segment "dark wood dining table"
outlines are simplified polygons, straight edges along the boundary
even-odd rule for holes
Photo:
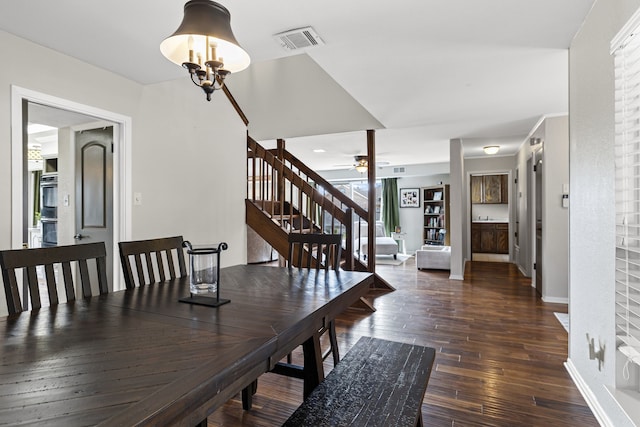
[[[0,425],[40,424],[74,426],[85,425],[178,425],[193,426],[264,373],[272,369],[279,360],[299,345],[305,345],[305,390],[313,388],[323,377],[317,330],[367,293],[374,279],[370,273],[304,270],[250,265],[241,265],[221,269],[220,277],[221,295],[232,302],[218,307],[212,307],[182,303],[177,300],[188,295],[188,277],[26,312],[0,319]]]

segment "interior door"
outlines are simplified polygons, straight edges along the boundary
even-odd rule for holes
[[[535,250],[536,279],[535,280],[537,293],[542,295],[543,287],[543,259],[542,232],[543,228],[542,209],[543,198],[542,193],[543,187],[542,183],[543,165],[541,153],[539,150],[536,154],[536,159],[534,172],[535,176]]]
[[[76,210],[75,215],[76,233],[74,238],[77,243],[105,242],[107,254],[107,277],[109,285],[113,283],[113,224],[113,126],[103,128],[79,131],[75,132],[75,152]],[[97,294],[99,289],[94,289],[92,293]]]

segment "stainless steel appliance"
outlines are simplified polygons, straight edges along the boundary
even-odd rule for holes
[[[46,247],[57,246],[57,210],[58,196],[57,192],[58,186],[58,179],[57,174],[43,174],[40,181],[41,193],[41,213],[42,235],[42,247]]]

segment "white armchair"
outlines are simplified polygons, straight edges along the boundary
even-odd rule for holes
[[[450,266],[451,246],[442,246],[424,245],[421,249],[416,251],[416,267],[419,269],[437,269],[450,270]]]
[[[398,249],[398,242],[392,238],[385,235],[384,225],[382,221],[376,221],[376,236],[375,240],[376,250],[375,248],[376,255],[392,255],[394,259],[397,259]],[[360,233],[359,235],[354,231],[355,241],[355,248],[358,248],[360,255],[364,258],[366,258],[368,251],[368,224],[364,222],[360,222]],[[358,229],[358,222],[355,222],[354,230]]]

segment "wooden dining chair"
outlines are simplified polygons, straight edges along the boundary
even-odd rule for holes
[[[342,239],[340,234],[293,233],[289,233],[288,240],[289,245],[288,250],[287,264],[290,268],[295,267],[310,269],[338,270],[340,267],[342,249],[341,244]]]
[[[75,289],[73,277],[73,269],[77,265],[79,269],[80,280],[83,297],[88,297],[92,296],[91,282],[94,275],[100,295],[108,292],[108,286],[106,272],[106,250],[104,242],[42,248],[9,250],[0,251],[0,261],[9,315],[27,310],[26,297],[23,305],[18,286],[17,273],[26,270],[26,277],[32,310],[42,308],[39,280],[36,267],[44,266],[44,281],[47,289],[50,305],[55,305],[59,303],[56,278],[56,269],[61,266],[62,276],[67,302],[76,300]],[[95,266],[96,274],[92,274],[93,270],[90,266]]]
[[[309,270],[339,270],[340,266],[342,249],[342,239],[340,234],[293,233],[288,234],[288,255],[286,261],[287,267],[291,269],[296,267]],[[339,354],[334,319],[318,331],[321,338],[328,331],[330,347],[322,354],[322,361],[332,354],[334,366],[339,363]],[[290,352],[287,356],[287,363],[277,362],[272,372],[283,375],[303,379],[303,368],[292,364],[292,356]],[[252,396],[257,391],[257,379],[241,391],[243,407],[246,411],[251,408]]]
[[[288,237],[289,246],[288,251],[287,264],[290,269],[296,267],[310,269],[339,270],[341,261],[342,246],[342,238],[340,234],[293,233],[290,233]],[[339,362],[339,355],[335,325],[335,321],[331,320],[328,324],[319,331],[321,336],[328,331],[330,347],[322,355],[323,361],[331,354],[333,358],[334,366]],[[287,362],[291,364],[291,353],[287,357]]]
[[[127,289],[132,289],[138,286],[146,285],[188,275],[187,274],[185,259],[182,245],[184,240],[182,236],[133,241],[119,242],[120,257]],[[176,274],[176,260],[179,275]],[[159,275],[156,281],[156,271]],[[135,274],[132,266],[135,265]]]

